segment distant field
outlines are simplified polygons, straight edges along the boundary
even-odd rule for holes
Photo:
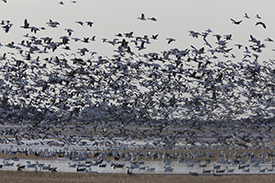
[[[136,183],[143,182],[158,183],[162,183],[170,182],[168,183],[186,182],[191,183],[189,182],[220,183],[229,183],[240,182],[259,183],[257,182],[266,183],[275,182],[275,175],[247,175],[237,176],[239,175],[231,176],[199,176],[177,175],[131,175],[131,176],[124,174],[100,174],[78,173],[55,173],[33,172],[26,172],[4,171],[0,171],[1,182],[6,183],[26,183],[24,182],[33,183],[52,183],[56,182],[61,183],[73,183],[108,182],[123,182]]]

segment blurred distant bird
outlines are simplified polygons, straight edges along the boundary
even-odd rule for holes
[[[94,41],[95,41],[95,37],[97,36],[94,36],[89,40]]]
[[[264,40],[267,41],[272,42],[274,41],[270,38],[268,37]]]
[[[230,20],[233,21],[231,22],[237,25],[239,25],[242,21],[243,20],[237,21],[235,21],[235,20],[231,18]]]
[[[257,13],[255,17],[256,18],[261,19],[261,18]]]
[[[151,39],[152,38],[153,39],[157,39],[158,35],[157,33],[156,35],[152,35]]]
[[[88,21],[86,21],[87,25],[91,27],[92,27],[93,23],[94,22]]]
[[[19,27],[21,27],[22,28],[27,29],[31,28],[28,26],[30,25],[27,20],[26,18],[24,21],[24,25]]]
[[[266,27],[265,23],[261,22],[256,22],[255,26],[260,25],[264,26],[262,27],[266,29]]]
[[[8,33],[10,29],[13,24],[8,24],[4,26],[1,27],[4,29],[5,33]]]
[[[239,44],[235,44],[235,46],[237,46],[239,50],[243,45]]]
[[[67,45],[69,41],[69,37],[65,36],[61,36],[60,39],[62,39],[62,44],[66,45],[66,43]]]
[[[227,40],[231,40],[232,36],[232,34],[228,34],[230,35],[224,35],[225,39]]]
[[[39,28],[33,26],[32,28],[31,26],[31,32],[34,32],[36,35],[37,31],[39,31]]]
[[[83,26],[83,22],[81,21],[75,21],[75,23],[77,23]]]
[[[244,16],[244,17],[248,19],[250,19],[250,18],[246,12]]]
[[[195,38],[199,38],[197,37],[201,34],[197,32],[195,32],[191,30],[190,32],[189,30],[190,36],[191,36]]]
[[[128,33],[124,33],[124,34],[126,37],[127,38],[132,38],[133,36],[133,31],[132,31]]]
[[[64,5],[63,1],[59,1],[61,2],[57,2],[59,3],[57,4]]]
[[[141,17],[138,17],[138,19],[142,20],[146,20],[145,16],[142,12]]]
[[[26,60],[31,60],[31,57],[29,52],[27,56],[26,55]]]
[[[47,24],[51,27],[56,28],[58,24],[59,26],[60,24],[60,23],[56,21],[51,21],[53,20],[49,19],[49,22],[45,23]]]
[[[173,38],[165,38],[168,40],[168,44],[169,44],[174,41],[176,40]]]
[[[213,31],[208,28],[209,29],[205,30],[207,33],[211,33]]]
[[[154,17],[150,17],[152,18],[148,18],[148,20],[156,21],[158,20]]]
[[[89,43],[89,39],[91,38],[88,37],[84,37],[83,40],[84,43]]]
[[[251,42],[258,43],[257,39],[255,38],[251,35],[250,36],[250,40],[249,41]]]
[[[7,3],[7,1],[5,0],[1,0],[5,3]]]
[[[122,37],[124,36],[120,33],[119,33],[114,36]]]
[[[65,29],[67,32],[70,37],[74,31],[71,29]]]
[[[137,46],[137,47],[139,51],[146,48],[144,46],[145,42],[144,40],[143,43],[142,41],[140,46]]]

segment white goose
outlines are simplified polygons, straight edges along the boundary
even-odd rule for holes
[[[155,171],[155,168],[149,168],[149,166],[146,167],[147,171],[152,172],[150,171]]]
[[[171,166],[166,167],[165,165],[163,168],[164,173],[165,172],[172,172],[173,171],[173,167],[172,169]]]
[[[233,173],[234,172],[234,168],[232,169],[228,169],[227,165],[225,168],[227,173]]]

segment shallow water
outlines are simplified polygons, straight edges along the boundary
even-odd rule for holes
[[[214,170],[214,165],[219,165],[221,166],[219,170],[225,170],[224,174],[258,174],[260,169],[266,169],[265,174],[274,174],[274,171],[268,173],[267,169],[274,169],[270,163],[260,163],[258,167],[253,167],[251,163],[246,169],[250,168],[250,172],[244,172],[243,169],[239,169],[238,165],[226,164],[212,163],[203,168],[201,166],[200,168],[198,163],[196,163],[191,167],[186,166],[192,163],[185,162],[181,163],[175,162],[167,163],[170,164],[165,167],[171,167],[172,171],[164,171],[163,167],[165,166],[165,163],[158,161],[145,161],[144,164],[132,164],[132,169],[129,170],[133,172],[131,173],[140,174],[189,174],[189,172],[195,172],[199,174],[203,174],[203,169],[207,170],[211,170],[212,174]],[[10,170],[17,171],[17,164],[26,165],[25,171],[35,171],[35,168],[28,168],[27,165],[28,165],[27,161],[30,161],[30,164],[37,164],[37,171],[49,172],[49,170],[43,170],[43,167],[51,166],[49,167],[57,167],[57,172],[77,172],[76,167],[69,167],[69,163],[79,165],[84,163],[87,167],[86,167],[87,172],[98,173],[126,173],[129,167],[131,167],[131,162],[127,161],[115,161],[114,163],[124,164],[124,168],[118,168],[112,169],[110,165],[114,162],[102,162],[107,166],[103,168],[93,165],[85,164],[85,161],[69,161],[65,158],[56,158],[58,159],[38,160],[33,160],[21,159],[17,161],[9,160],[5,162],[3,168],[0,170]],[[13,166],[5,166],[6,162],[10,163],[14,163]],[[226,172],[228,167],[228,169],[235,169],[232,173]],[[155,167],[154,171],[147,171],[147,166],[150,169]],[[144,170],[139,168],[146,167]],[[82,166],[78,168],[84,168]]]

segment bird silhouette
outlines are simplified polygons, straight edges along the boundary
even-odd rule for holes
[[[233,24],[239,25],[242,21],[243,20],[237,21],[231,18],[230,20],[231,20]]]

